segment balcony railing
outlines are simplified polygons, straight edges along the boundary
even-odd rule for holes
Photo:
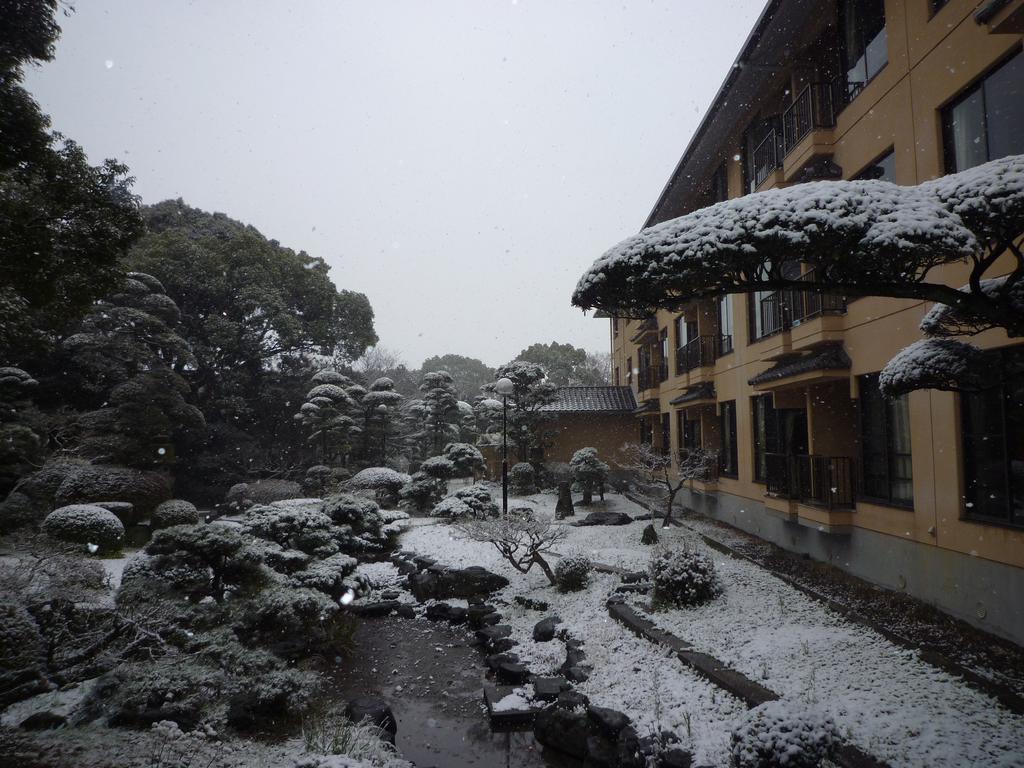
[[[831,509],[853,509],[855,500],[853,462],[849,457],[836,457],[817,455],[793,455],[768,452],[765,456],[766,484],[768,493],[778,497],[797,500],[805,504]]]
[[[700,367],[713,365],[718,353],[715,336],[698,336],[676,350],[676,374],[680,375]]]
[[[829,83],[811,83],[804,87],[790,106],[783,112],[783,154],[788,155],[813,129],[834,127],[835,122],[835,103],[833,85]]]
[[[815,317],[825,314],[843,314],[846,310],[845,297],[827,292],[823,284],[822,287],[808,290],[789,288],[774,292],[761,299],[759,310],[761,323],[759,338],[789,329]],[[816,283],[815,270],[811,269],[799,277],[800,282]]]
[[[669,377],[669,364],[667,358],[662,358],[657,366],[658,372],[658,378],[659,382],[665,382]]]
[[[640,368],[638,375],[638,387],[639,391],[658,388],[662,380],[661,375],[660,366],[652,366],[645,368]]]
[[[771,176],[774,171],[779,168],[781,159],[779,151],[778,133],[776,129],[772,128],[760,143],[755,147],[753,155],[754,167],[755,187],[760,185]]]

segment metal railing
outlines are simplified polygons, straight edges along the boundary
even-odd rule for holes
[[[717,350],[714,336],[698,336],[676,350],[676,370],[677,376],[700,367],[713,365],[717,357]]]
[[[640,368],[638,375],[638,390],[642,391],[659,387],[662,380],[659,366],[653,366],[646,368]]]
[[[789,288],[774,292],[763,298],[758,309],[761,321],[759,338],[791,328],[817,316],[825,314],[842,314],[847,310],[845,297],[831,293],[823,286],[808,290]],[[817,283],[815,270],[811,269],[800,276],[800,282]]]
[[[669,363],[667,358],[662,358],[657,366],[659,382],[665,382],[669,377]]]
[[[765,458],[766,489],[770,495],[797,500],[805,504],[831,509],[852,509],[855,504],[854,471],[852,458],[847,457],[837,457],[818,455],[795,455],[775,453],[766,453]]]
[[[755,147],[753,156],[755,187],[760,186],[780,166],[779,143],[776,129],[772,128],[760,143]]]
[[[784,111],[782,120],[783,132],[783,155],[786,155],[795,148],[797,144],[816,128],[829,128],[835,126],[835,100],[833,96],[833,85],[829,83],[810,83],[804,87],[789,107]]]

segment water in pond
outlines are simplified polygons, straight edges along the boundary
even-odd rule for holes
[[[404,758],[423,768],[434,766],[438,768],[571,768],[576,765],[546,751],[534,740],[532,732],[510,733],[492,733],[482,704],[483,668],[481,654],[470,645],[471,637],[467,632],[427,621],[386,618],[365,620],[355,633],[355,652],[334,673],[338,698],[346,699],[365,694],[379,695],[389,701],[398,724],[396,743]]]

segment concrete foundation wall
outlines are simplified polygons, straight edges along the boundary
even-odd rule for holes
[[[847,535],[827,534],[810,527],[783,520],[767,511],[763,504],[723,492],[705,493],[683,490],[677,498],[679,503],[773,543],[789,551],[808,555],[816,560],[829,563],[860,578],[891,590],[904,592],[984,630],[1024,646],[1024,570],[989,560],[856,527]]]

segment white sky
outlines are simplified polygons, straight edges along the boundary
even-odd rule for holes
[[[608,325],[569,307],[570,294],[580,274],[604,250],[639,229],[764,4],[764,0],[678,0],[674,2],[567,2],[531,0],[441,2],[230,0],[77,0],[53,62],[28,73],[27,85],[53,119],[55,127],[83,145],[94,162],[113,156],[129,164],[144,203],[179,197],[195,207],[224,212],[288,246],[328,260],[337,286],[365,292],[373,305],[381,345],[401,352],[412,367],[433,354],[459,353],[499,365],[533,342],[563,341],[594,350],[607,349]]]

